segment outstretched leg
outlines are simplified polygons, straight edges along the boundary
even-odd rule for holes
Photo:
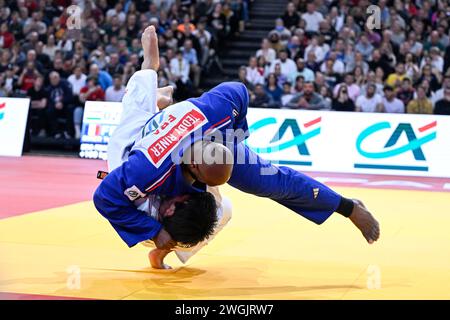
[[[232,175],[228,183],[239,190],[259,196],[269,198],[281,204],[307,219],[319,224],[327,220],[333,212],[338,212],[347,217],[360,229],[367,241],[371,243],[379,239],[379,227],[378,223],[360,201],[346,199],[323,184],[291,168],[284,166],[276,166],[260,157],[242,143],[235,146],[234,153],[234,167]]]

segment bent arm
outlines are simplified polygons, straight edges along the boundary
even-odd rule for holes
[[[159,222],[142,211],[138,210],[133,203],[118,193],[111,192],[111,187],[117,190],[119,189],[111,185],[115,181],[109,181],[108,177],[116,172],[113,172],[102,182],[95,192],[93,198],[94,204],[98,211],[108,220],[119,235],[130,248],[140,242],[152,239],[157,236],[162,227]]]

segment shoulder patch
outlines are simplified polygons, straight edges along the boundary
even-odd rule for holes
[[[137,186],[133,185],[133,186],[125,190],[124,193],[129,199],[130,201],[134,201],[140,198],[142,198],[146,196]]]

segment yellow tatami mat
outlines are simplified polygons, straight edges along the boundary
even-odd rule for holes
[[[347,219],[335,214],[323,226],[317,226],[269,200],[247,195],[229,187],[220,189],[233,202],[233,217],[228,226],[205,248],[183,266],[173,254],[167,261],[175,268],[171,271],[150,271],[147,259],[147,248],[139,245],[129,250],[106,220],[98,214],[91,201],[0,220],[0,292],[34,294],[106,299],[418,299],[450,299],[450,193],[373,189],[335,188],[345,196],[361,198],[380,221],[382,234],[379,242],[370,246]]]

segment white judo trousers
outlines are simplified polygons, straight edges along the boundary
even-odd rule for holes
[[[159,111],[157,104],[157,73],[152,70],[141,70],[133,74],[128,83],[126,89],[126,93],[123,98],[122,103],[123,109],[120,122],[118,126],[113,133],[108,145],[108,166],[109,172],[120,166],[123,162],[127,161],[131,146],[141,138],[142,129],[146,123],[153,115]],[[217,212],[218,222],[212,235],[206,240],[190,248],[176,248],[174,251],[181,262],[185,263],[196,253],[203,247],[209,243],[223,228],[231,218],[232,208],[230,200],[221,196],[217,187],[208,187],[207,191],[211,192],[214,196],[216,200],[218,209]],[[145,200],[141,199],[134,202],[138,209],[158,220],[158,211],[160,201],[158,195],[150,195]],[[155,247],[154,242],[149,239],[141,243],[147,246]]]

